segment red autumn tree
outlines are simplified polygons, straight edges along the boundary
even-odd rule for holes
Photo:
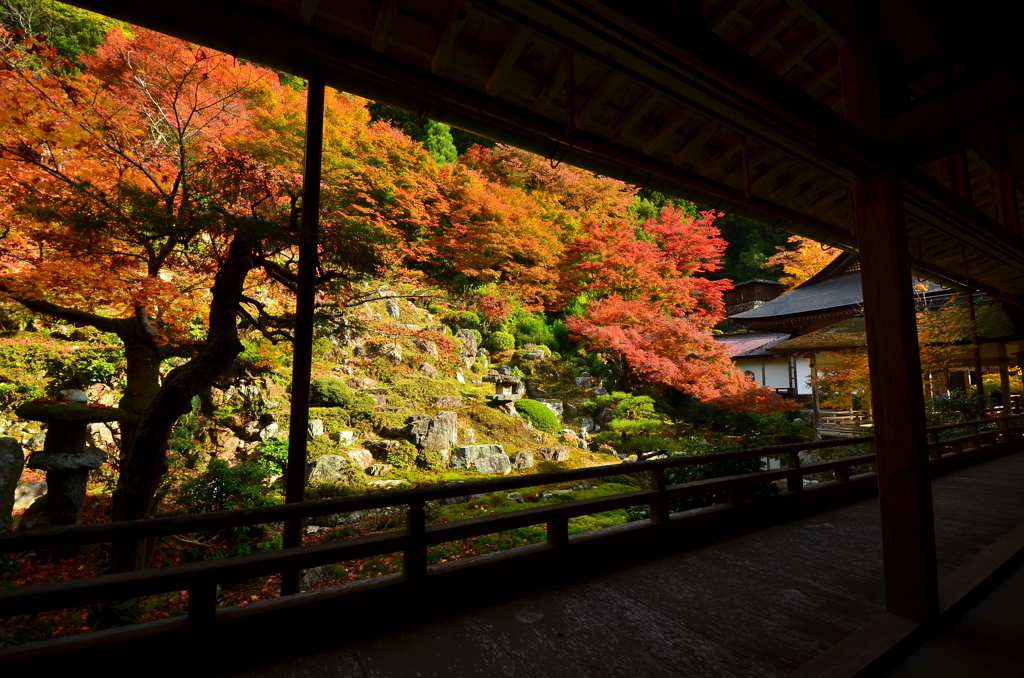
[[[672,207],[665,207],[658,219],[650,219],[639,229],[629,222],[619,221],[604,225],[588,224],[585,235],[572,244],[563,273],[566,289],[593,298],[584,315],[567,319],[567,327],[589,347],[621,361],[621,386],[638,379],[658,386],[674,388],[705,399],[738,393],[752,385],[732,364],[721,345],[715,342],[709,329],[724,317],[722,292],[732,284],[727,280],[710,281],[697,275],[703,272],[717,270],[726,245],[714,225],[715,213],[706,211],[699,219],[691,219]]]

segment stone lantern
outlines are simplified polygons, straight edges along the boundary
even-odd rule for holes
[[[504,365],[497,370],[493,370],[483,377],[483,381],[495,384],[495,394],[486,396],[491,406],[515,417],[517,413],[513,402],[525,396],[525,386],[521,378],[512,374],[511,369]]]
[[[43,450],[31,454],[27,467],[46,472],[47,493],[44,498],[47,516],[51,525],[74,525],[80,522],[89,470],[98,469],[106,459],[106,452],[89,445],[88,424],[124,420],[128,414],[123,410],[89,405],[85,402],[83,392],[76,403],[71,400],[51,401],[34,401],[21,405],[14,413],[22,419],[38,421],[48,424]]]

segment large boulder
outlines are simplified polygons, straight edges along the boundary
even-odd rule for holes
[[[346,456],[334,455],[324,455],[310,462],[307,467],[307,482],[340,483],[348,483],[352,478],[354,462]]]
[[[373,464],[375,460],[371,452],[366,449],[359,448],[359,449],[350,450],[346,454],[354,463],[364,470]]]
[[[409,416],[404,427],[390,427],[382,430],[381,435],[391,438],[409,441],[421,450],[439,452],[448,450],[458,443],[457,413],[448,411],[443,411],[432,417],[424,414],[416,414]]]
[[[501,445],[491,444],[479,444],[477,445],[466,445],[458,447],[452,457],[452,468],[475,468],[481,472],[492,473],[507,473],[512,469],[508,456]]]
[[[24,452],[18,440],[12,437],[2,437],[0,441],[0,533],[13,530],[12,513],[15,503],[15,491],[23,470],[25,461]]]
[[[376,440],[368,440],[363,443],[364,447],[371,452],[374,458],[378,460],[385,460],[390,453],[401,444],[401,440],[387,440],[380,439]]]

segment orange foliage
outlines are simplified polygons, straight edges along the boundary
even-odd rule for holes
[[[784,398],[772,389],[752,384],[744,390],[732,396],[722,396],[714,399],[710,402],[718,407],[735,412],[746,412],[758,414],[768,414],[787,411],[801,408],[800,404],[793,400]]]
[[[793,288],[810,278],[832,261],[841,251],[830,247],[823,248],[817,241],[793,234],[787,241],[791,244],[797,244],[796,249],[790,250],[785,247],[777,246],[778,252],[770,257],[763,267],[769,268],[781,265],[785,274],[778,280],[788,288]]]

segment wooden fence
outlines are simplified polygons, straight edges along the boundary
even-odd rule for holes
[[[561,471],[253,509],[13,533],[0,536],[0,553],[27,553],[92,544],[122,542],[392,507],[404,507],[407,518],[405,529],[258,554],[0,590],[0,618],[186,590],[190,593],[187,616],[0,650],[0,663],[90,646],[90,636],[103,636],[103,643],[181,632],[209,631],[224,622],[255,619],[282,610],[341,605],[357,599],[371,606],[388,597],[387,589],[422,592],[458,581],[460,585],[501,572],[522,574],[636,545],[719,531],[727,527],[759,523],[811,505],[875,491],[874,471],[851,474],[851,469],[874,465],[873,452],[804,464],[799,453],[871,443],[870,437],[793,444],[699,456],[670,458],[627,464]],[[461,496],[580,481],[625,474],[648,474],[652,488],[440,524],[426,524],[426,504]],[[223,609],[217,609],[217,584],[391,553],[403,553],[404,573]],[[1019,447],[1024,434],[1024,417],[1018,416],[929,429],[929,446],[935,466]],[[547,542],[428,567],[428,546],[535,525],[546,525]],[[665,472],[677,468],[764,457],[781,458],[786,467],[669,485]],[[641,505],[649,506],[649,519],[569,536],[570,518]],[[728,496],[727,502],[672,514],[674,500],[712,494]],[[749,501],[746,489],[771,482],[786,488],[768,499]],[[960,427],[970,433],[938,442],[938,431]],[[804,486],[807,475],[817,478]]]

